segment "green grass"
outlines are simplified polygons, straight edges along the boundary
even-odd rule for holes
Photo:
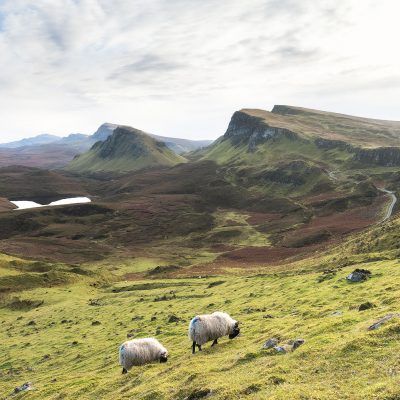
[[[66,286],[30,289],[21,293],[20,297],[44,303],[39,307],[25,311],[1,307],[0,342],[5,344],[0,352],[0,392],[4,398],[18,385],[30,380],[36,389],[28,394],[31,399],[184,399],[202,390],[211,390],[215,399],[390,399],[400,395],[397,378],[400,331],[400,320],[395,319],[375,332],[368,332],[367,327],[378,318],[400,309],[400,270],[397,259],[359,265],[372,271],[373,278],[362,284],[349,284],[343,278],[358,265],[347,266],[319,284],[320,272],[305,269],[307,262],[302,263],[302,269],[251,276],[230,276],[196,279],[145,280],[93,286],[90,277]],[[191,356],[187,328],[191,316],[223,309],[241,322],[242,335],[231,342],[225,337],[216,348],[206,345],[203,352]],[[119,344],[125,340],[128,331],[135,337],[155,336],[170,350],[169,363],[133,368],[128,375],[122,375],[117,359]],[[278,337],[282,343],[295,338],[303,338],[307,342],[295,352],[283,355],[261,349],[262,344],[270,337]],[[376,306],[360,313],[357,307],[368,300]],[[177,323],[167,323],[170,314],[182,319]],[[213,281],[224,281],[217,286],[208,288]],[[336,311],[341,311],[343,315],[332,315]],[[98,320],[101,325],[91,325]]]

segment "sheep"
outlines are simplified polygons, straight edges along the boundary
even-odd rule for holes
[[[143,365],[157,361],[161,363],[167,362],[168,356],[168,352],[166,348],[160,344],[160,342],[154,338],[144,338],[140,339],[135,339],[124,342],[119,349],[119,362],[122,367],[122,374],[126,374],[133,366],[138,366]]]
[[[228,335],[231,340],[240,334],[239,322],[231,318],[227,313],[221,312],[213,312],[215,313],[197,316],[190,321],[188,334],[189,338],[192,342],[192,354],[195,354],[195,347],[197,346],[200,352],[203,344],[209,341],[213,340],[212,346],[218,344],[218,338]]]

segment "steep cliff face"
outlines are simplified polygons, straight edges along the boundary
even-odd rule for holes
[[[282,137],[286,137],[292,139],[298,138],[296,133],[284,128],[270,126],[263,120],[257,117],[249,115],[241,111],[237,111],[233,115],[224,136],[225,139],[230,139],[233,145],[236,145],[240,143],[248,143],[248,152],[254,152],[258,145]]]
[[[379,147],[381,148],[369,149],[355,149],[354,160],[363,163],[375,165],[380,166],[391,167],[395,167],[400,166],[400,147]]]

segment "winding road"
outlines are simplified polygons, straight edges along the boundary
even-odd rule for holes
[[[394,192],[383,188],[378,188],[377,186],[377,190],[388,195],[391,199],[391,202],[387,208],[386,213],[384,217],[380,222],[382,223],[386,221],[391,217],[393,213],[394,207],[396,204],[398,199]],[[339,181],[339,180],[336,175],[337,171],[326,171],[329,177],[332,181]],[[357,185],[361,182],[356,182]]]
[[[387,220],[392,216],[394,207],[397,201],[397,196],[396,198],[395,192],[382,188],[376,188],[380,191],[384,193],[389,195],[391,198],[391,202],[387,209],[385,217],[383,218],[381,222],[385,222]]]

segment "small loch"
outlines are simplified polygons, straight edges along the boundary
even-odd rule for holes
[[[15,210],[21,210],[42,207],[55,206],[66,205],[77,204],[88,203],[92,200],[87,197],[74,197],[72,198],[67,198],[51,202],[52,203],[46,204],[40,204],[36,202],[32,201],[16,201],[10,200],[10,202],[16,206]]]

